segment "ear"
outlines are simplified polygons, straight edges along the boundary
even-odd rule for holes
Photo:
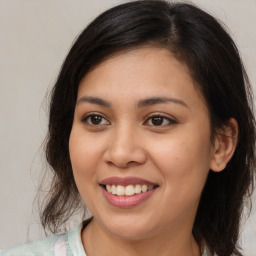
[[[215,172],[219,172],[223,170],[226,166],[229,161],[232,157],[236,148],[237,144],[238,136],[238,126],[237,122],[234,118],[230,118],[224,126],[220,129],[218,130],[216,135],[214,141],[213,153],[210,165],[210,169]]]

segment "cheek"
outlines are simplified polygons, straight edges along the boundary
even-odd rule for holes
[[[87,165],[89,170],[89,165],[91,164],[96,160],[100,150],[99,145],[101,143],[97,143],[93,136],[91,136],[86,133],[85,132],[83,128],[78,125],[74,125],[71,131],[69,142],[69,149],[72,166],[76,169],[83,169],[87,167]]]
[[[200,191],[204,185],[209,170],[211,154],[211,149],[210,138],[208,141],[208,136],[200,136],[200,134],[194,133],[192,137],[188,132],[184,132],[181,136],[174,136],[168,139],[164,140],[159,143],[154,143],[154,148],[151,144],[152,151],[151,155],[154,163],[162,174],[163,178],[163,183],[168,185],[168,189],[173,190],[179,188],[183,188],[185,192],[189,187],[191,188],[199,186]]]
[[[76,185],[81,196],[84,202],[89,209],[92,210],[94,209],[93,204],[94,206],[94,197],[98,188],[97,177],[97,172],[96,172],[98,160],[97,151],[97,144],[89,140],[88,136],[84,136],[84,132],[74,127],[71,132],[70,136],[69,145],[70,156],[73,173]]]
[[[84,135],[84,132],[79,130],[80,129],[73,128],[70,135],[69,146],[70,158],[74,176],[78,189],[82,194],[82,190],[86,188],[85,183],[92,183],[96,178],[95,174],[96,166],[99,160],[99,151],[97,147],[97,143],[90,141],[89,137]]]

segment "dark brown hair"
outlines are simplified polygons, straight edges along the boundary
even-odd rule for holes
[[[120,52],[149,44],[169,49],[177,59],[183,62],[188,66],[192,76],[207,103],[211,120],[212,136],[216,136],[216,130],[222,127],[229,118],[236,118],[239,128],[239,136],[236,150],[232,158],[224,170],[220,173],[210,172],[202,194],[192,233],[198,241],[205,240],[211,250],[219,256],[242,255],[237,244],[239,236],[240,221],[245,201],[252,193],[255,170],[255,121],[253,116],[251,87],[235,44],[229,35],[216,19],[193,5],[181,3],[170,3],[163,1],[145,1],[135,1],[117,6],[103,13],[90,24],[79,36],[70,51],[64,62],[55,85],[52,91],[49,120],[49,128],[46,152],[47,160],[51,167],[53,174],[52,184],[47,203],[41,215],[41,219],[44,229],[48,228],[55,233],[81,206],[81,199],[74,180],[70,160],[68,147],[79,83],[89,70],[111,56]]]

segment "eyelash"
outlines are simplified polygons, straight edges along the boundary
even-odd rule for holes
[[[98,113],[91,113],[87,115],[86,115],[82,118],[82,122],[88,125],[89,126],[96,126],[105,125],[109,125],[110,123],[102,114]],[[92,121],[88,121],[93,117],[98,117],[102,120],[100,121],[104,120],[108,123],[100,124],[93,124]]]
[[[166,124],[162,125],[162,123],[159,125],[150,124],[149,126],[158,127],[164,127],[169,126],[175,124],[177,124],[177,121],[169,117],[159,113],[158,114],[154,113],[150,115],[149,116],[144,123],[147,123],[150,119],[152,124],[152,119],[154,118],[158,118],[163,119],[160,121],[166,122],[167,120],[168,124]]]
[[[145,124],[154,127],[164,127],[169,126],[175,124],[177,124],[177,121],[171,118],[159,113],[159,114],[154,113],[154,114],[149,115],[146,120],[143,124]],[[82,118],[82,122],[89,126],[93,126],[97,127],[103,125],[109,125],[110,123],[102,114],[98,113],[90,113]],[[153,124],[152,121],[153,118],[158,118],[160,119],[160,123],[159,125]],[[100,119],[98,124],[94,124],[91,119],[92,117],[96,117]],[[151,119],[151,124],[146,124],[150,121]],[[105,120],[103,124],[99,123]],[[167,125],[165,122],[168,122]],[[155,121],[159,121],[159,120],[155,120]],[[164,123],[164,126],[163,124]]]

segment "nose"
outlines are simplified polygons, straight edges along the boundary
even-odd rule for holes
[[[129,129],[128,127],[125,127],[114,130],[109,143],[108,147],[105,152],[104,157],[105,162],[110,165],[113,165],[120,168],[127,168],[133,166],[144,164],[146,161],[146,151],[143,146],[143,142],[142,135],[141,137],[135,129]]]

